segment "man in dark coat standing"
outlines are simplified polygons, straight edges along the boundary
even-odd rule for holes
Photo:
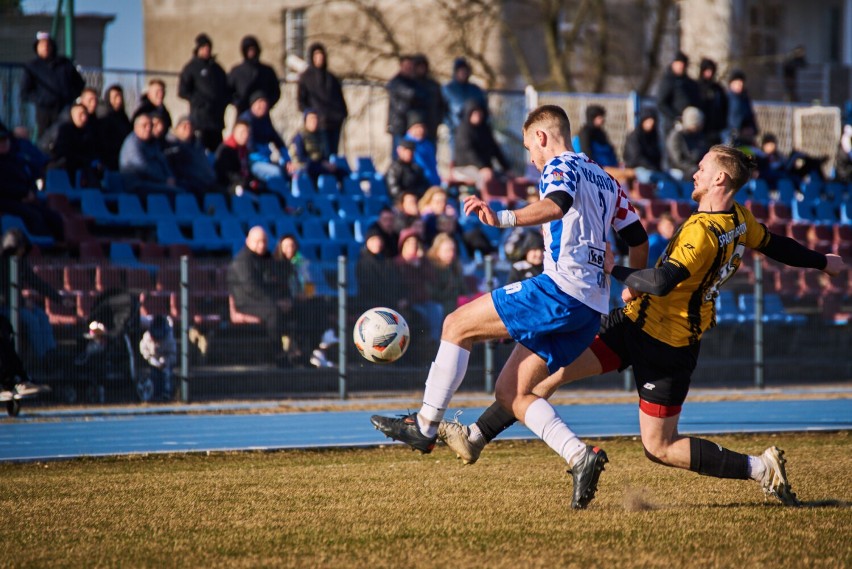
[[[206,149],[213,152],[222,141],[222,131],[224,127],[224,112],[231,99],[227,76],[212,54],[212,40],[204,32],[196,37],[194,56],[180,73],[178,96],[190,102],[190,117],[198,138]]]
[[[308,108],[318,112],[319,122],[319,130],[324,134],[330,153],[337,154],[339,150],[339,143],[343,124],[348,115],[348,111],[339,79],[327,69],[327,53],[322,43],[314,43],[309,48],[309,66],[299,78],[297,95],[299,110],[304,113]]]
[[[721,84],[716,79],[717,64],[712,60],[705,58],[700,62],[700,76],[698,81],[701,97],[701,104],[700,108],[704,114],[705,119],[704,130],[708,148],[722,142],[722,133],[727,128],[728,112],[728,96]]]
[[[36,109],[37,134],[40,138],[59,117],[61,111],[73,103],[86,84],[71,60],[66,57],[57,55],[56,43],[47,32],[38,32],[34,46],[37,57],[25,65],[22,89],[22,93],[35,103]]]
[[[680,118],[684,109],[691,106],[700,108],[701,104],[699,88],[697,82],[687,75],[688,57],[682,52],[678,52],[666,73],[659,84],[657,98],[659,111],[661,115],[662,129],[664,133],[668,133]]]
[[[264,92],[270,109],[279,101],[281,93],[278,76],[271,66],[261,63],[259,59],[261,49],[258,41],[253,35],[246,35],[241,42],[241,50],[243,57],[243,62],[233,67],[228,74],[228,81],[229,87],[233,93],[233,102],[239,116],[250,107],[250,96],[256,92]]]
[[[388,131],[392,136],[392,152],[394,157],[398,143],[406,134],[408,126],[408,116],[411,111],[424,111],[426,106],[415,73],[415,62],[413,57],[409,55],[403,55],[400,59],[400,65],[398,73],[386,84],[389,102],[388,123]]]

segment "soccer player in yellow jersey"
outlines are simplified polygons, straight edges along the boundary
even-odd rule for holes
[[[575,361],[536,385],[532,393],[548,398],[559,385],[632,365],[639,397],[639,417],[641,438],[647,457],[654,462],[721,478],[756,479],[767,494],[777,497],[784,505],[799,505],[785,474],[783,452],[773,446],[757,456],[736,453],[702,438],[682,436],[678,432],[678,420],[698,358],[702,334],[715,324],[715,300],[719,288],[737,270],[747,247],[787,265],[818,269],[835,276],[844,268],[843,260],[837,255],[817,253],[784,236],[771,233],[748,210],[734,201],[734,193],[747,182],[754,167],[753,159],[730,146],[713,146],[701,161],[694,179],[693,199],[698,203],[697,211],[684,222],[653,269],[636,270],[618,266],[612,267],[611,275],[627,284],[623,297],[628,305],[605,316],[598,337]],[[476,461],[484,445],[513,423],[516,416],[523,417],[522,399],[517,396],[529,387],[498,380],[495,403],[472,425],[443,421],[438,435],[468,464]],[[595,483],[589,485],[588,503],[595,490]],[[558,431],[563,426],[555,422],[550,428]]]

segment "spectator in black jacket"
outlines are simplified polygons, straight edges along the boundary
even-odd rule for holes
[[[388,116],[388,131],[392,136],[392,144],[391,148],[394,155],[400,139],[405,136],[408,126],[408,118],[411,111],[424,111],[426,106],[422,97],[422,93],[415,75],[415,66],[413,57],[409,55],[403,55],[400,59],[399,72],[387,83],[386,88],[388,92],[389,107]]]
[[[59,118],[61,112],[75,101],[86,83],[71,60],[66,57],[57,55],[57,45],[47,32],[37,32],[34,47],[37,57],[25,65],[23,83],[21,89],[23,95],[35,103],[36,109],[37,136],[41,137]]]
[[[708,148],[713,145],[721,143],[723,134],[727,126],[728,108],[728,96],[721,84],[716,79],[717,67],[715,61],[705,58],[700,62],[700,75],[698,83],[701,96],[701,103],[699,107],[704,114],[705,119],[704,128]]]
[[[389,194],[395,200],[404,193],[413,193],[420,199],[430,185],[422,168],[414,162],[414,154],[416,143],[412,140],[405,138],[399,142],[396,151],[397,156],[387,171],[385,178]]]
[[[250,229],[245,242],[245,247],[239,251],[228,268],[227,277],[229,293],[233,298],[235,307],[238,311],[258,317],[265,326],[270,346],[270,351],[279,365],[289,365],[291,359],[297,356],[297,348],[292,341],[289,347],[289,354],[283,351],[283,336],[287,335],[292,338],[294,323],[291,317],[293,304],[288,283],[289,275],[281,274],[281,268],[290,264],[276,263],[268,251],[268,237],[263,227],[255,226]]]
[[[754,135],[759,131],[751,99],[746,88],[746,77],[744,72],[740,70],[733,70],[729,78],[728,107],[728,138],[729,142],[736,145],[742,142],[752,143]]]
[[[126,113],[123,89],[120,85],[115,84],[108,87],[105,98],[107,103],[98,109],[99,122],[99,130],[98,137],[100,141],[101,155],[101,160],[105,169],[114,171],[119,169],[119,154],[122,143],[132,130],[132,125]]]
[[[466,105],[465,118],[457,130],[455,140],[455,161],[452,173],[453,178],[482,189],[495,175],[493,161],[497,161],[506,173],[510,170],[510,165],[503,152],[496,141],[490,126],[486,120],[486,111],[474,100],[470,100]]]
[[[260,91],[265,94],[270,109],[279,101],[281,93],[278,76],[271,66],[261,63],[259,59],[261,48],[257,39],[251,35],[247,35],[242,39],[240,48],[243,56],[243,61],[232,68],[228,74],[228,81],[229,87],[233,93],[233,103],[237,110],[238,115],[249,109],[250,105],[250,98],[253,93]]]
[[[58,240],[63,239],[63,222],[60,216],[37,199],[36,173],[32,171],[30,164],[20,153],[17,141],[6,127],[0,124],[0,189],[0,214],[10,214],[21,218],[29,232],[36,235],[51,235]]]
[[[426,130],[425,137],[436,146],[437,144],[437,131],[447,112],[447,105],[443,97],[443,91],[441,85],[431,76],[428,58],[422,54],[416,54],[414,58],[415,75],[423,103],[424,108],[422,110]]]
[[[304,113],[308,110],[313,110],[317,112],[319,119],[319,128],[325,138],[329,154],[337,154],[339,150],[339,143],[344,122],[348,115],[348,111],[339,79],[327,69],[328,61],[326,50],[322,43],[314,43],[308,48],[309,66],[299,77],[297,94],[299,110]]]
[[[672,130],[667,139],[667,145],[668,161],[671,175],[680,180],[690,180],[698,169],[698,165],[707,150],[703,129],[703,113],[696,107],[687,107],[682,114],[682,118],[676,128]]]
[[[663,132],[667,134],[674,126],[675,122],[679,119],[684,109],[689,106],[700,107],[701,99],[698,83],[687,75],[688,57],[682,52],[678,52],[666,73],[659,84],[657,98],[658,108],[661,114]]]
[[[195,42],[194,56],[180,73],[178,96],[189,101],[191,121],[196,130],[196,135],[204,147],[212,153],[222,141],[222,131],[224,127],[224,112],[231,100],[231,96],[226,73],[216,61],[212,53],[212,40],[204,32],[196,37]]]
[[[399,310],[407,309],[407,302],[403,300],[404,294],[401,277],[392,260],[398,252],[399,243],[394,242],[395,253],[391,255],[386,248],[387,241],[378,226],[374,225],[366,232],[364,244],[361,254],[356,264],[356,279],[358,286],[358,293],[355,303],[355,313],[357,314],[370,308],[385,306]]]
[[[64,169],[68,174],[69,180],[74,184],[79,174],[81,187],[97,187],[99,183],[97,172],[98,152],[99,143],[93,126],[89,124],[91,117],[82,103],[72,105],[70,112],[71,121],[61,123],[59,127],[55,144],[52,149],[49,169]]]
[[[164,80],[158,78],[154,78],[149,81],[147,88],[146,93],[141,96],[139,106],[133,111],[132,121],[140,114],[149,114],[158,113],[163,119],[167,130],[172,127],[172,119],[170,114],[164,103],[166,89]]]
[[[586,122],[581,128],[578,135],[580,143],[580,151],[603,167],[612,166],[618,166],[618,160],[615,150],[604,129],[606,114],[604,107],[597,105],[589,105],[586,110]]]
[[[214,169],[220,186],[226,188],[232,193],[240,194],[245,190],[260,191],[263,184],[252,175],[249,156],[250,124],[246,121],[238,119],[235,123],[230,136],[220,145],[215,154]]]
[[[506,284],[510,283],[519,282],[533,277],[543,273],[544,247],[543,237],[539,231],[531,231],[526,233],[522,247],[524,258],[513,263],[512,268],[507,278]]]
[[[624,160],[626,168],[641,169],[659,172],[662,168],[662,148],[657,127],[657,114],[654,109],[646,107],[641,110],[639,126],[630,133],[626,139],[624,151]]]

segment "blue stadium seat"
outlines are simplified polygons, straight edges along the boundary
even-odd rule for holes
[[[54,240],[52,236],[40,235],[34,235],[28,230],[24,222],[20,217],[12,215],[4,214],[0,220],[0,225],[2,225],[2,233],[4,234],[9,230],[14,228],[19,229],[25,234],[31,243],[40,247],[50,247],[54,245]]]
[[[777,200],[786,204],[791,204],[792,200],[795,199],[795,187],[793,181],[787,178],[782,178],[778,180],[778,193]]]
[[[176,216],[171,204],[167,196],[162,194],[150,194],[147,198],[147,213],[149,217],[158,221],[163,220],[176,220]]]
[[[836,205],[840,205],[847,193],[848,189],[846,183],[834,181],[828,183],[825,188],[826,198]]]
[[[825,199],[821,199],[816,204],[814,212],[816,220],[821,223],[831,223],[829,224],[837,223],[839,219],[838,213],[838,209],[832,200]]]
[[[258,212],[254,204],[254,197],[247,194],[241,195],[233,195],[231,198],[231,211],[235,217],[243,221],[257,217],[258,217]]]
[[[157,242],[163,245],[174,245],[172,244],[193,245],[182,233],[177,223],[174,219],[158,220],[156,231]]]
[[[669,179],[663,179],[658,182],[656,192],[656,199],[668,199],[677,200],[681,197],[679,184]]]
[[[68,195],[74,193],[74,188],[71,183],[66,170],[59,168],[54,168],[46,170],[45,174],[45,182],[44,191],[48,193],[60,193]]]
[[[386,200],[389,200],[387,186],[383,176],[377,173],[370,179],[370,197],[380,197]]]
[[[304,172],[299,172],[298,175],[294,176],[291,183],[291,195],[298,197],[305,198],[313,196],[317,193],[311,178]]]
[[[694,181],[691,179],[687,180],[682,180],[679,185],[680,186],[679,190],[680,196],[675,200],[682,201],[687,201],[692,202],[691,196],[694,189]]]
[[[366,179],[372,177],[376,172],[372,159],[368,156],[361,156],[357,158],[357,166],[356,173],[359,179]]]
[[[733,291],[727,290],[721,290],[715,301],[716,311],[716,320],[718,324],[725,324],[736,323],[744,321],[743,316],[739,313],[737,299]]]
[[[319,248],[322,241],[299,239],[299,248],[302,255],[305,259],[318,262],[319,256]]]
[[[111,212],[107,206],[103,195],[100,190],[85,190],[81,192],[81,213],[85,216],[93,218],[96,224],[103,225],[122,225],[122,223],[115,213]]]
[[[372,196],[365,198],[363,206],[365,216],[373,216],[377,217],[382,209],[389,206],[389,202],[386,196]]]
[[[126,242],[114,242],[110,242],[109,255],[110,262],[114,265],[129,267],[135,267],[151,269],[151,265],[144,264],[139,261],[135,253],[131,244]]]
[[[258,200],[258,205],[259,215],[270,221],[274,221],[287,215],[281,205],[281,202],[277,194],[269,193],[264,193],[259,195]]]
[[[751,199],[751,195],[748,183],[743,186],[736,192],[734,197],[736,202],[742,204]]]
[[[352,229],[352,225],[350,222],[339,219],[330,219],[328,226],[328,230],[330,238],[347,242],[355,241],[354,235]]]
[[[840,215],[841,223],[846,224],[852,224],[852,194],[841,203],[840,210]]]
[[[343,179],[343,185],[342,190],[345,195],[358,196],[362,196],[363,192],[361,186],[361,182],[356,173],[349,176]]]
[[[802,222],[812,222],[816,220],[814,202],[809,200],[800,200],[794,199],[792,202],[792,217],[793,221]]]
[[[195,195],[188,193],[180,193],[175,196],[175,215],[179,224],[191,224],[193,220],[204,215],[201,211]]]
[[[768,204],[769,200],[769,188],[766,181],[758,178],[759,179],[751,179],[747,184],[750,189],[751,195],[750,199],[763,204]]]
[[[323,262],[332,263],[337,263],[339,255],[347,253],[346,244],[336,240],[327,240],[320,244],[319,260]]]
[[[102,183],[105,192],[113,194],[114,193],[124,193],[126,190],[123,176],[120,172],[108,170],[104,172]]]
[[[359,201],[351,195],[343,194],[338,199],[338,214],[340,217],[349,221],[353,221],[361,216],[361,211]]]
[[[318,177],[317,190],[320,195],[334,195],[338,194],[338,184],[337,179],[335,176],[328,174],[323,174]]]
[[[351,174],[352,172],[351,168],[345,156],[335,154],[331,154],[329,158],[329,162],[335,166],[338,171],[346,174],[347,175]]]
[[[788,314],[778,294],[770,293],[764,295],[763,310],[763,315],[762,322],[767,323],[792,324],[803,324],[807,320],[804,315],[792,314]],[[755,294],[747,293],[739,296],[739,310],[753,322],[756,300]]]
[[[307,217],[301,220],[301,236],[307,240],[324,240],[328,239],[323,223],[320,219],[312,217]]]
[[[289,215],[285,215],[275,220],[275,233],[278,239],[279,239],[285,235],[299,236],[300,234],[294,218]]]
[[[349,262],[353,262],[357,261],[363,248],[363,244],[356,242],[358,241],[354,241],[347,244],[346,253]]]
[[[233,216],[228,206],[225,195],[220,193],[208,193],[204,195],[202,206],[203,210],[209,215],[215,218],[220,219]]]
[[[192,227],[193,237],[191,247],[196,250],[207,251],[212,251],[231,250],[233,245],[231,241],[223,239],[219,234],[216,228],[214,220],[209,217],[199,217],[192,221]]]
[[[153,225],[154,219],[148,216],[143,208],[138,196],[135,194],[122,193],[117,196],[118,211],[116,217],[119,222],[123,224],[135,227],[141,227]]]
[[[813,179],[803,183],[801,188],[803,201],[815,202],[820,199],[822,194],[825,189],[824,183],[818,179]]]
[[[220,233],[222,240],[228,243],[232,247],[238,244],[244,244],[247,234],[241,222],[237,219],[233,217],[228,217],[219,219],[220,229]]]
[[[318,217],[324,220],[334,219],[338,217],[336,209],[327,196],[318,196],[306,201],[303,209],[310,215]]]
[[[365,235],[370,226],[372,226],[377,220],[377,216],[365,216],[356,220],[353,227],[353,234],[357,242],[362,243],[365,241]]]

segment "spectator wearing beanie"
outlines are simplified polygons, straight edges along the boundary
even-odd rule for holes
[[[339,143],[344,122],[348,115],[348,109],[342,91],[342,87],[338,78],[328,70],[328,59],[326,49],[322,43],[314,43],[309,48],[309,66],[301,75],[298,82],[297,95],[299,110],[304,113],[309,109],[316,111],[319,121],[319,129],[326,140],[328,154],[337,154],[339,150]]]
[[[269,109],[273,108],[280,98],[280,90],[279,79],[274,69],[270,66],[260,62],[261,48],[257,39],[251,35],[247,35],[242,39],[240,48],[244,60],[232,68],[228,74],[228,84],[233,94],[233,103],[239,115],[248,110],[251,103],[250,99],[253,93],[261,92],[265,94]]]
[[[231,95],[226,73],[216,61],[212,53],[212,40],[203,32],[196,37],[193,57],[180,72],[178,97],[189,101],[191,122],[196,130],[196,135],[204,147],[211,152],[215,151],[222,141],[222,131],[224,127],[224,112],[231,99]]]

